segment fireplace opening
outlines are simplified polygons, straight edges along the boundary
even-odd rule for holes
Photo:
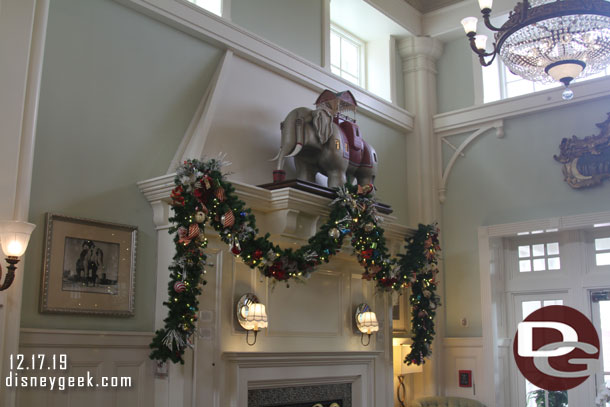
[[[331,384],[308,386],[255,389],[248,390],[248,407],[352,407],[352,387],[351,383],[340,383],[338,384]]]

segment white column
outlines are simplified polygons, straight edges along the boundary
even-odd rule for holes
[[[437,111],[436,70],[436,61],[442,52],[442,44],[439,40],[429,37],[410,37],[400,41],[398,45],[399,52],[402,58],[405,89],[405,98],[407,110],[415,115],[414,132],[408,137],[407,148],[408,165],[409,203],[408,212],[410,223],[439,221],[440,211],[437,194],[438,168],[436,164],[438,159],[438,141],[434,134],[432,120]]]
[[[29,207],[38,101],[49,1],[45,0],[1,0],[0,5],[0,90],[0,134],[2,134],[0,152],[0,188],[2,195],[0,202],[0,220],[27,220]],[[0,378],[7,377],[9,355],[18,353],[24,262],[18,264],[15,282],[10,288],[0,294]],[[0,384],[0,405],[10,407],[15,406],[15,391]],[[3,254],[0,259],[3,269],[6,265]]]
[[[399,41],[398,48],[402,59],[405,88],[406,109],[415,115],[414,130],[407,138],[407,150],[408,210],[409,224],[440,222],[440,204],[438,198],[438,190],[440,150],[439,141],[433,131],[433,116],[437,113],[436,61],[442,52],[442,44],[439,40],[429,37],[410,37]],[[413,393],[408,398],[439,394],[442,387],[441,353],[444,324],[442,308],[436,315],[436,335],[433,347],[433,357],[424,365],[424,372],[413,377]],[[439,287],[439,295],[443,296],[442,287]]]

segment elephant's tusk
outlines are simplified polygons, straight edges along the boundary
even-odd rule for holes
[[[570,170],[572,174],[575,178],[579,180],[584,180],[591,179],[594,177],[590,176],[585,176],[581,174],[577,167],[579,158],[577,156],[572,162],[570,166]]]
[[[285,157],[293,157],[295,156],[302,150],[303,146],[301,143],[298,143],[295,147],[293,151]]]
[[[270,162],[275,161],[279,159],[281,152],[281,148],[280,150],[275,157],[270,159],[271,160],[267,160]]]

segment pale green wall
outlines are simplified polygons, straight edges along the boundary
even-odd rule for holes
[[[461,37],[444,44],[443,45],[443,53],[437,62],[437,85],[438,113],[441,113],[468,107],[474,104],[474,83],[472,61],[472,51],[466,38]]]
[[[231,0],[231,18],[234,23],[316,64],[321,66],[322,56],[322,0]]]
[[[115,330],[152,330],[156,280],[156,237],[150,206],[137,189],[136,182],[164,174],[220,59],[221,51],[110,0],[53,0],[50,6],[40,101],[30,213],[30,220],[38,225],[28,250],[25,272],[22,321],[22,327]],[[47,211],[139,226],[136,278],[136,317],[123,319],[100,317],[38,314],[40,284],[43,250],[44,215]]]
[[[446,315],[447,336],[477,336],[482,335],[478,255],[477,228],[481,226],[601,211],[607,211],[610,207],[610,185],[606,182],[604,186],[588,189],[574,190],[564,182],[560,164],[553,159],[553,155],[559,153],[559,145],[562,138],[574,135],[582,138],[600,132],[594,124],[604,121],[610,105],[610,98],[562,107],[549,111],[525,116],[505,121],[505,137],[499,140],[492,130],[473,143],[465,152],[466,156],[458,159],[448,180],[447,199],[442,209],[445,300],[443,309]],[[461,328],[458,322],[463,316],[470,320],[470,328]]]

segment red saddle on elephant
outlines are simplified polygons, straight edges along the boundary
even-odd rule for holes
[[[342,131],[344,140],[348,146],[349,160],[353,165],[362,166],[372,166],[371,156],[371,152],[367,144],[360,135],[358,124],[348,121],[340,121],[339,126]]]

